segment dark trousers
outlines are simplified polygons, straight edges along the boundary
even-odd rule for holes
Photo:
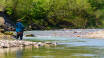
[[[17,32],[16,39],[20,38],[21,41],[23,38],[23,32]]]

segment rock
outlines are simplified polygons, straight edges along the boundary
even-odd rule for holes
[[[78,33],[76,31],[72,33]]]
[[[35,37],[35,35],[33,34],[28,34],[30,35],[26,35],[26,37]]]
[[[5,21],[3,17],[0,17],[0,26],[4,25]]]
[[[32,42],[32,44],[33,46],[37,44],[37,42]]]
[[[39,48],[38,44],[37,44],[33,46],[36,48]]]
[[[48,44],[44,44],[45,47],[50,47],[50,45]]]
[[[38,42],[34,42],[26,41],[14,40],[0,40],[0,48],[7,48],[16,47],[20,47],[31,46],[35,46],[33,47],[38,48],[44,46],[56,46],[56,43],[46,42],[47,43]]]
[[[56,46],[57,44],[57,42],[54,42],[53,45]]]
[[[2,44],[0,45],[2,48],[6,46],[5,45],[4,43],[0,43]]]
[[[58,44],[56,42],[52,43],[51,42],[47,42],[46,41],[45,46],[56,46]]]
[[[75,35],[78,37],[80,37],[80,35]]]
[[[0,32],[3,33],[5,32],[4,29],[0,29]]]
[[[40,46],[44,46],[44,43],[40,42],[38,42],[37,45]]]
[[[72,33],[81,33],[81,31],[75,31]]]
[[[50,42],[45,42],[45,44],[53,44]]]
[[[5,35],[14,35],[14,33],[12,32],[4,32]]]

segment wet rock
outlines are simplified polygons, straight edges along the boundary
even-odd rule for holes
[[[58,44],[56,42],[52,43],[51,42],[47,42],[46,41],[45,46],[56,46]]]
[[[33,34],[28,34],[30,35],[26,35],[26,37],[35,37],[35,35]]]
[[[81,31],[75,31],[72,33],[81,33]]]
[[[78,37],[80,37],[80,35],[75,35]]]
[[[33,46],[35,47],[33,48],[39,48],[39,45],[37,44]]]
[[[78,33],[76,31],[72,33]]]

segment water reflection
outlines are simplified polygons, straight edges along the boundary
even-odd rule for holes
[[[18,49],[16,52],[16,58],[22,58],[23,53],[23,49]]]
[[[31,47],[27,47],[23,48],[21,47],[17,47],[15,48],[6,48],[4,49],[0,48],[0,58],[23,58],[23,53],[25,52],[22,52],[26,49],[27,51],[28,49],[32,50],[29,48],[33,48]]]
[[[77,57],[82,58],[100,58],[98,57],[103,58],[104,56],[103,57],[104,54],[104,49],[98,49],[98,47],[91,47],[87,46],[89,47],[85,46],[78,46],[74,47],[76,46],[72,47],[68,47],[64,45],[59,45],[56,47],[48,48],[42,47],[38,49],[33,47],[18,48],[14,48],[0,49],[0,58],[79,58]]]

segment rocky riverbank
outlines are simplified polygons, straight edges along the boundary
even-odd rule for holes
[[[37,48],[45,46],[45,47],[56,46],[58,44],[56,43],[46,42],[42,43],[44,42],[33,42],[29,41],[17,40],[0,40],[0,48],[8,48],[17,47],[21,47],[32,46],[36,48]]]
[[[4,33],[0,32],[0,39],[12,39],[14,35],[13,32],[2,32]]]

